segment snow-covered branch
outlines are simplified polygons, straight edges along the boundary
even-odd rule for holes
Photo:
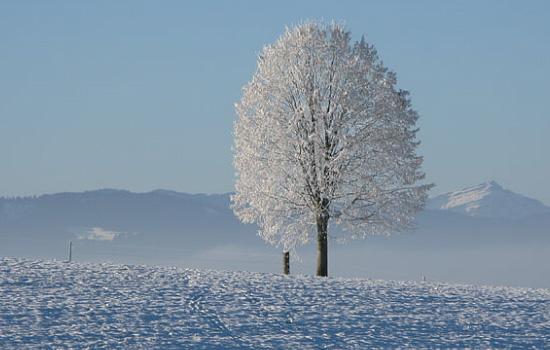
[[[258,223],[262,230],[260,234],[268,240],[292,249],[297,244],[306,242],[319,227],[319,219],[329,220],[349,231],[352,237],[373,233],[396,232],[409,228],[412,214],[422,208],[429,185],[416,184],[425,177],[421,170],[422,158],[415,154],[418,144],[415,125],[419,115],[412,109],[407,92],[395,89],[396,75],[383,66],[375,49],[362,38],[359,42],[351,43],[351,34],[341,25],[318,22],[305,22],[289,30],[273,44],[265,47],[258,60],[258,68],[250,83],[244,87],[242,101],[235,107],[240,118],[235,124],[234,162],[237,172],[236,193],[233,197],[235,213],[244,221]]]

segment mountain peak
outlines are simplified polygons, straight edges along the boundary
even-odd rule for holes
[[[489,181],[491,182],[487,182],[481,185],[486,185],[488,187],[494,188],[502,190],[504,188],[501,185],[494,181]]]
[[[504,188],[499,184],[494,181],[487,182],[456,191],[444,193],[430,197],[426,207],[427,209],[452,211],[475,217],[498,218],[513,218],[517,219],[539,214],[550,212],[550,208],[537,200],[520,195]]]

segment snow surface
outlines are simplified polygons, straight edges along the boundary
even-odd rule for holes
[[[498,218],[514,218],[518,219],[545,213],[550,213],[550,207],[546,206],[540,201],[520,195],[505,189],[497,183],[493,181],[451,192],[445,193],[430,197],[425,209],[436,210],[446,210],[460,213],[475,217]]]
[[[71,263],[0,258],[0,349],[229,349],[321,349],[547,349],[550,345],[550,290],[388,281],[361,279],[342,279],[268,274],[105,264]]]

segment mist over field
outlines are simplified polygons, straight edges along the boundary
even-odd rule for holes
[[[67,260],[69,240],[73,242],[73,261],[107,262],[277,273],[282,271],[282,248],[273,247],[256,235],[257,227],[240,223],[231,211],[229,195],[193,195],[161,190],[148,193],[134,193],[116,190],[101,190],[81,193],[62,193],[37,197],[0,199],[0,256]],[[370,236],[363,240],[352,240],[340,245],[335,236],[329,242],[329,276],[379,278],[390,280],[422,280],[483,285],[499,285],[550,288],[550,277],[546,268],[550,260],[550,216],[541,202],[515,194],[492,182],[431,198],[425,211],[416,216],[416,230],[395,236]],[[313,275],[315,266],[315,245],[311,243],[298,249],[301,261],[291,261],[291,273]],[[525,201],[531,206],[532,214],[524,212],[522,217],[510,217],[509,211],[517,207],[528,208]],[[470,211],[470,215],[464,209],[469,203]],[[472,200],[466,201],[467,193]]]

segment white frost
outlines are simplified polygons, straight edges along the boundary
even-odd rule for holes
[[[327,226],[338,225],[348,233],[347,237],[364,237],[369,234],[399,232],[410,228],[412,215],[422,209],[430,186],[418,184],[424,177],[421,167],[422,158],[416,155],[417,112],[413,110],[408,92],[396,89],[396,75],[383,66],[375,48],[364,41],[352,42],[350,33],[341,25],[318,22],[304,22],[282,35],[275,44],[266,46],[259,56],[257,69],[250,83],[243,88],[243,98],[235,107],[240,117],[235,124],[234,163],[237,171],[236,193],[232,198],[236,215],[246,223],[257,223],[261,229],[259,233],[265,240],[290,250],[309,241],[315,234],[326,235]]]

